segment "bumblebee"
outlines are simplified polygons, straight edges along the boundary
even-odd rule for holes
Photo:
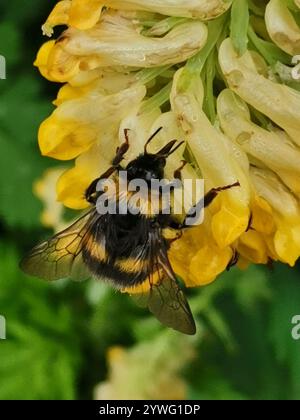
[[[78,282],[92,277],[106,281],[119,290],[128,290],[149,281],[148,291],[135,296],[142,306],[148,307],[161,323],[185,334],[195,334],[196,330],[194,319],[187,301],[169,261],[168,252],[173,239],[167,239],[165,232],[172,230],[176,235],[190,227],[184,223],[178,223],[171,214],[164,214],[160,211],[153,214],[146,204],[138,214],[99,214],[96,204],[103,191],[98,191],[99,181],[112,178],[116,182],[121,171],[126,171],[128,182],[139,178],[150,184],[152,180],[163,180],[167,158],[185,142],[179,143],[175,140],[171,141],[156,154],[151,154],[146,150],[149,144],[162,128],[159,128],[147,141],[143,153],[123,168],[122,161],[129,148],[128,129],[124,133],[125,141],[118,149],[109,169],[91,184],[85,192],[85,197],[91,207],[88,212],[68,228],[37,246],[20,262],[21,269],[27,274],[51,281],[69,277]],[[239,185],[237,184],[214,189],[207,193],[203,200],[204,207],[209,205],[220,191]],[[158,197],[158,207],[162,207],[164,193],[162,189]],[[174,174],[174,178],[179,179],[184,163]],[[115,197],[119,204],[121,197]]]

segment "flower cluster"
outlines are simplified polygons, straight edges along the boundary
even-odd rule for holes
[[[183,178],[204,178],[207,190],[239,182],[240,187],[223,192],[207,210],[203,224],[188,230],[171,247],[170,258],[175,270],[185,281],[188,287],[211,283],[239,255],[239,267],[246,267],[249,263],[266,264],[271,260],[283,262],[293,266],[300,255],[300,82],[292,78],[292,56],[300,53],[300,2],[291,0],[252,1],[242,0],[63,0],[58,2],[43,27],[43,33],[51,38],[55,26],[67,25],[58,38],[47,42],[40,49],[35,64],[46,79],[63,84],[54,103],[55,109],[51,116],[42,123],[39,133],[39,144],[42,155],[69,162],[71,166],[59,178],[56,188],[58,201],[70,209],[83,209],[88,206],[83,197],[87,186],[109,167],[117,146],[124,140],[124,129],[129,129],[131,147],[125,159],[129,161],[141,152],[147,138],[159,127],[164,127],[151,145],[153,152],[173,138],[186,140],[186,150],[177,151],[169,160],[166,172],[171,175],[183,158],[189,162],[182,171]]]

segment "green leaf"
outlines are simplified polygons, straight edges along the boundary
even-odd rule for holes
[[[299,9],[295,3],[294,0],[283,0],[287,7],[293,12],[299,12]]]
[[[205,45],[200,52],[190,59],[188,61],[185,67],[186,76],[189,77],[190,73],[200,74],[202,71],[206,62],[206,61],[216,45],[224,30],[224,27],[228,17],[228,13],[224,13],[224,14],[208,23],[208,37],[207,41]]]
[[[261,2],[258,4],[255,3],[255,0],[248,0],[248,3],[250,11],[254,13],[256,15],[262,17],[264,17],[265,13],[265,4]]]
[[[210,120],[213,125],[216,120],[216,100],[214,94],[214,81],[216,73],[216,68],[215,64],[217,59],[214,49],[209,56],[207,60],[205,65],[203,78],[204,78],[205,95],[204,96],[203,109],[207,116]]]
[[[24,0],[11,0],[4,3],[0,7],[1,17],[8,21],[14,21],[20,25],[22,24],[26,26],[33,20],[36,22],[36,18],[39,16],[43,16],[43,18],[48,15],[55,4],[56,0],[51,0],[46,2],[46,3],[40,0],[30,0],[30,7],[24,7]]]
[[[190,387],[189,390],[188,399],[195,400],[222,400],[220,401],[229,400],[246,400],[251,399],[236,389],[234,389],[233,385],[229,383],[227,378],[222,378],[218,372],[209,371],[205,372],[201,382],[201,386],[197,388]]]
[[[7,62],[7,66],[9,67],[17,62],[20,57],[21,51],[21,44],[20,33],[14,23],[6,21],[0,23],[0,55],[4,56]]]
[[[0,391],[0,399],[76,399],[76,382],[82,364],[78,339],[76,333],[72,308],[66,306],[63,300],[59,296],[61,292],[55,291],[52,285],[44,283],[38,280],[26,277],[18,270],[18,262],[19,258],[13,247],[8,244],[0,243],[0,302],[1,314],[6,317],[7,331],[7,339],[0,342],[0,374],[1,378]]]
[[[292,327],[293,329],[292,318],[296,315],[300,315],[300,296],[299,273],[296,269],[288,268],[282,265],[278,267],[273,277],[275,293],[274,303],[270,315],[270,338],[275,348],[275,352],[278,360],[281,364],[287,366],[289,373],[289,380],[291,384],[291,388],[289,398],[299,400],[300,390],[300,341],[297,341],[292,338]]]
[[[34,182],[42,173],[44,166],[41,162],[38,152],[34,150],[32,146],[25,147],[21,147],[13,142],[13,140],[2,132],[0,132],[0,146],[1,150],[0,159],[0,187],[1,191],[0,212],[1,217],[10,227],[27,228],[40,227],[39,217],[42,209],[42,206],[38,199],[33,196],[32,186]]]
[[[9,226],[25,228],[40,227],[39,218],[42,206],[38,199],[33,195],[32,188],[33,184],[42,174],[45,169],[52,164],[50,160],[41,157],[37,146],[37,134],[39,123],[49,114],[51,107],[46,100],[41,100],[39,83],[30,77],[24,77],[16,79],[14,85],[5,83],[5,87],[2,92],[0,102],[0,188],[1,192],[0,215]]]
[[[234,0],[231,10],[230,36],[230,37],[236,50],[240,56],[244,54],[247,50],[248,40],[248,36],[247,31],[248,33],[249,19],[249,11],[248,4],[247,0]]]
[[[291,56],[284,52],[274,44],[270,42],[264,40],[258,37],[253,29],[250,24],[248,31],[249,39],[260,54],[262,55],[269,65],[275,65],[279,61],[287,65],[291,64]]]

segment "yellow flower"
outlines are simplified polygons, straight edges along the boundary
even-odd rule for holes
[[[180,240],[176,241],[172,246],[170,252],[170,260],[175,271],[184,281],[187,287],[203,286],[208,284],[215,280],[215,278],[225,270],[233,257],[233,250],[229,247],[220,248],[213,237],[211,231],[207,223],[203,224],[185,232]]]
[[[233,17],[229,26],[231,1],[181,0],[109,0],[105,2],[94,0],[67,0],[58,2],[42,29],[50,37],[54,26],[63,24],[69,26],[58,39],[46,42],[39,51],[35,64],[47,80],[64,83],[54,103],[56,110],[40,126],[39,141],[41,154],[72,163],[59,178],[56,187],[56,197],[65,207],[82,210],[88,206],[83,194],[90,183],[108,168],[118,145],[124,141],[124,129],[129,129],[130,150],[125,157],[124,165],[141,153],[148,137],[160,127],[164,127],[149,146],[149,150],[155,152],[172,139],[185,140],[187,147],[178,150],[167,161],[166,176],[170,179],[182,160],[188,161],[182,172],[183,179],[205,179],[205,191],[239,182],[240,186],[222,192],[206,210],[203,224],[186,230],[180,239],[172,243],[169,256],[175,271],[189,287],[209,284],[239,257],[239,267],[246,268],[249,263],[266,264],[272,259],[294,266],[300,255],[300,83],[292,79],[292,54],[299,53],[300,31],[289,8],[282,1],[257,2],[255,14],[246,2],[234,2]],[[192,207],[199,199],[199,193],[186,188],[188,207]],[[150,284],[146,283],[131,292],[146,291]],[[183,207],[179,217],[182,221],[188,209]],[[174,195],[174,206],[180,200]],[[237,13],[237,6],[244,9]]]
[[[110,149],[115,142],[116,146],[115,136],[108,134],[103,135],[100,142],[96,143],[86,152],[81,154],[75,161],[74,167],[64,172],[57,181],[57,199],[67,207],[69,208],[78,210],[87,208],[88,204],[84,197],[84,193],[93,180],[99,176],[99,168],[103,168],[104,171],[110,167],[110,162],[113,157],[113,154],[109,155],[105,158],[105,151],[114,150]]]
[[[117,131],[117,126],[128,111],[128,107],[137,107],[144,97],[146,92],[144,86],[139,84],[134,85],[117,93],[106,95],[102,93],[97,81],[88,86],[86,90],[79,88],[66,91],[58,97],[58,106],[51,116],[46,120],[42,124],[39,131],[39,143],[42,155],[51,157],[62,160],[67,160],[72,159],[87,151],[93,143],[97,142],[99,138],[104,137],[106,131],[111,129],[111,127],[115,127],[115,134]]]
[[[299,201],[290,191],[278,178],[276,174],[266,169],[254,168],[251,171],[251,179],[258,194],[263,198],[271,205],[274,215],[274,221],[276,228],[272,240],[274,249],[279,260],[294,266],[296,261],[299,257],[300,247],[300,212]]]
[[[58,2],[49,16],[42,28],[44,35],[51,36],[53,35],[53,27],[60,25],[69,25],[69,26],[84,30],[91,28],[97,23],[100,17],[103,6],[103,2],[100,0],[63,0]]]
[[[71,28],[65,31],[49,52],[47,65],[49,74],[52,79],[63,82],[68,81],[82,70],[90,70],[103,67],[114,66],[146,67],[146,68],[179,63],[188,59],[204,46],[207,38],[207,27],[199,21],[191,21],[178,25],[162,38],[144,36],[135,20],[126,18],[117,12],[107,11],[102,15],[98,24],[87,30]]]

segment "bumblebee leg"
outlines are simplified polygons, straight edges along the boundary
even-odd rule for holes
[[[234,250],[234,252],[232,258],[226,268],[227,271],[230,271],[231,268],[235,266],[238,262],[240,257],[239,252],[238,254],[237,250]]]
[[[197,214],[197,210],[200,208],[201,209],[206,207],[210,205],[220,192],[236,187],[240,186],[240,185],[239,181],[235,183],[227,186],[216,188],[211,189],[202,199],[200,199],[198,203],[190,210],[182,224],[175,222],[177,221],[171,221],[170,227],[176,229],[183,229],[190,228],[194,226],[194,224],[187,224],[187,219],[190,218],[195,218]]]
[[[204,207],[208,207],[214,200],[218,195],[221,192],[235,187],[239,187],[241,183],[237,182],[236,183],[222,187],[216,188],[211,189],[204,197]]]
[[[97,199],[99,196],[99,191],[97,191],[97,186],[100,180],[107,179],[118,169],[114,167],[110,167],[109,169],[98,178],[93,181],[90,185],[85,192],[85,200],[91,204],[96,204]]]
[[[185,224],[185,220],[181,223],[173,219],[171,219],[168,227],[172,229],[180,231],[186,228],[187,227],[192,227],[190,226],[186,226]]]
[[[182,160],[181,163],[182,163],[180,167],[174,171],[174,178],[180,180],[180,181],[182,180],[182,176],[181,172],[186,165],[187,163],[186,161]]]
[[[247,233],[248,231],[253,229],[252,226],[253,218],[253,214],[251,211],[249,221],[246,231]]]
[[[96,189],[98,182],[101,180],[109,178],[115,171],[119,169],[119,165],[129,148],[129,139],[128,135],[129,129],[125,129],[124,131],[125,141],[121,146],[117,148],[116,155],[114,159],[113,158],[112,166],[103,174],[98,178],[94,180],[91,184],[87,189],[85,193],[85,198],[89,203],[94,204],[96,203],[97,199],[99,196],[99,194]]]
[[[111,167],[103,174],[98,178],[94,180],[91,184],[87,189],[85,193],[85,198],[89,203],[94,204],[96,203],[97,199],[99,196],[99,192],[97,192],[97,185],[100,180],[106,179],[110,177],[118,168],[119,170],[119,165],[129,148],[129,139],[128,135],[129,129],[125,129],[124,131],[125,141],[121,146],[117,148],[116,155],[112,163],[112,167]]]
[[[144,147],[144,154],[148,154],[147,148],[149,144],[158,134],[163,128],[164,127],[159,127],[150,137],[147,141]]]
[[[112,165],[115,167],[119,166],[119,165],[123,159],[129,148],[129,139],[128,134],[130,130],[129,129],[125,129],[124,132],[125,142],[119,147],[117,149],[115,158],[113,160]]]
[[[182,229],[180,232],[180,229],[176,235],[176,237],[171,239],[167,239],[168,245],[170,246],[175,242],[181,238],[183,234]]]
[[[90,203],[91,204],[95,204],[96,200],[96,196],[95,198],[96,193],[96,189],[97,185],[100,180],[100,178],[98,178],[94,180],[86,190],[85,193],[85,197],[86,201]]]

